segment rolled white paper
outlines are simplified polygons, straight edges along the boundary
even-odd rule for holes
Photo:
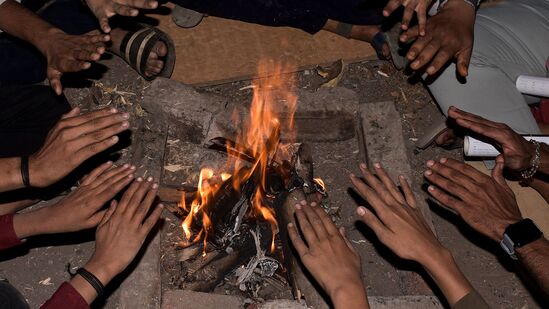
[[[501,153],[495,147],[490,144],[481,141],[469,136],[465,136],[464,141],[464,155],[470,157],[482,157],[489,158],[498,156]],[[549,136],[523,136],[527,140],[535,140],[544,143],[549,144]]]
[[[531,95],[543,97],[549,97],[549,78],[545,77],[540,77],[520,75],[516,81],[516,87],[521,93]]]

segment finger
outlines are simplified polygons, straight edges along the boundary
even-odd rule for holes
[[[309,246],[312,246],[316,244],[319,240],[315,232],[313,227],[308,218],[304,212],[301,204],[296,204],[295,207],[296,209],[295,214],[297,218],[297,222],[298,222],[304,237]]]
[[[374,166],[376,170],[376,173],[384,185],[396,201],[397,201],[402,204],[406,202],[398,188],[387,173],[382,167],[380,163],[375,163]]]
[[[57,70],[52,68],[48,68],[47,72],[48,78],[50,85],[57,95],[61,95],[62,93],[62,86],[60,78],[61,78],[62,74],[61,72]]]
[[[356,211],[360,218],[360,220],[364,222],[376,235],[382,242],[385,238],[389,231],[376,215],[366,208],[362,206],[359,206]]]
[[[469,181],[473,180],[477,182],[481,182],[486,181],[489,177],[475,168],[466,163],[460,162],[456,160],[447,158],[441,158],[439,162],[443,165],[461,173],[471,179]]]
[[[121,175],[121,177],[117,177],[117,181],[109,181],[109,186],[105,186],[107,187],[99,193],[97,194],[98,198],[102,198],[103,200],[107,200],[113,198],[131,183],[134,177],[133,171],[131,171],[127,174]]]
[[[79,107],[74,107],[67,113],[62,115],[61,119],[65,119],[69,118],[74,117],[80,114],[80,110],[81,111]]]
[[[91,144],[105,140],[128,129],[129,125],[129,121],[122,120],[117,117],[109,117],[109,119],[101,119],[91,123],[68,129],[66,134],[66,138],[73,141],[76,149],[81,149]]]
[[[390,0],[384,8],[383,11],[383,15],[386,17],[390,16],[401,4],[403,2],[400,0]]]
[[[92,34],[94,35],[88,34],[87,36],[87,40],[88,44],[94,45],[95,44],[97,46],[96,44],[101,44],[99,45],[104,46],[106,45],[102,44],[110,41],[110,35],[102,34]]]
[[[429,194],[434,198],[440,203],[445,206],[449,208],[458,214],[462,211],[464,203],[455,198],[451,196],[447,193],[439,189],[434,186],[429,186],[428,189]]]
[[[88,185],[95,181],[96,178],[112,167],[113,163],[112,161],[109,161],[104,163],[90,172],[88,175],[84,176],[81,180],[81,185]]]
[[[457,68],[458,72],[461,76],[466,77],[468,74],[468,69],[470,62],[470,61],[472,54],[472,48],[468,48],[467,50],[460,52],[457,56]]]
[[[405,199],[406,199],[406,203],[413,208],[417,208],[417,205],[414,193],[413,193],[409,184],[405,177],[401,175],[402,176],[399,176],[400,185],[404,193]]]
[[[104,173],[97,177],[96,181],[92,183],[91,187],[96,190],[98,194],[103,191],[117,182],[121,179],[130,175],[135,171],[131,168],[129,164],[124,164],[123,166],[119,166]]]
[[[440,47],[439,43],[435,40],[431,40],[431,42],[425,46],[425,47],[418,56],[411,64],[410,67],[415,70],[419,69],[423,67],[428,63],[431,61],[438,51]]]
[[[410,49],[406,55],[407,59],[410,61],[414,61],[417,57],[421,55],[423,51],[426,47],[431,41],[432,39],[430,35],[426,35],[428,36],[421,37],[417,37],[416,41],[414,42],[410,48]],[[417,32],[419,36],[419,30],[415,31]]]
[[[100,223],[99,224],[100,226],[103,225],[109,221],[115,211],[117,207],[117,202],[114,200],[112,200],[109,207],[103,217]]]
[[[140,12],[136,9],[125,5],[117,4],[119,3],[114,3],[113,8],[114,12],[119,15],[124,16],[134,17],[138,15],[139,13]]]
[[[99,211],[93,214],[87,221],[87,228],[92,228],[98,226],[102,221],[108,211],[108,209],[106,210]]]
[[[98,18],[101,29],[106,33],[110,33],[111,29],[111,27],[109,25],[108,18],[106,17],[100,17],[102,18]]]
[[[157,183],[153,183],[150,190],[149,189],[144,199],[141,203],[141,204],[137,210],[132,221],[141,224],[149,211],[151,206],[153,203],[157,195],[158,189],[158,185]]]
[[[298,255],[302,258],[308,252],[308,248],[299,234],[296,227],[293,223],[289,223],[287,227],[288,231],[288,235],[294,247],[298,253]]]
[[[137,8],[144,9],[154,9],[158,7],[158,2],[153,0],[116,0],[113,2],[115,2],[121,5]]]
[[[124,214],[128,205],[134,194],[140,186],[143,181],[143,177],[137,177],[139,178],[135,179],[128,189],[126,190],[118,204],[119,211],[117,211],[117,213]]]
[[[470,190],[466,189],[458,180],[450,178],[450,179],[442,176],[438,173],[434,172],[431,170],[427,170],[424,174],[425,178],[431,183],[441,188],[451,194],[463,200],[470,196]]]
[[[430,64],[426,71],[429,75],[433,75],[439,71],[443,66],[451,60],[452,56],[447,50],[443,48],[436,53],[436,55]]]
[[[347,237],[345,228],[344,227],[340,227],[339,230],[339,232],[341,236],[350,250],[355,253],[357,253],[357,251],[356,250]]]
[[[405,7],[404,13],[403,15],[401,28],[404,30],[407,30],[412,19],[414,14],[414,7],[411,5],[409,5]]]
[[[63,121],[63,126],[67,127],[71,127],[78,126],[84,123],[94,120],[94,119],[118,113],[118,109],[111,107],[102,109],[91,112],[88,112],[83,114],[79,114],[71,117],[66,117]]]
[[[509,193],[514,194],[513,192],[508,185],[503,175],[504,165],[505,167],[504,159],[501,155],[496,158],[496,164],[494,168],[491,173],[492,178]]]
[[[455,107],[456,106],[451,106],[448,111],[450,117],[456,119],[456,120],[461,118],[468,121],[486,125],[487,126],[496,128],[500,128],[504,126],[504,124],[492,121],[472,113],[467,112]]]
[[[365,164],[361,164],[360,167],[361,171],[366,182],[375,192],[383,200],[387,203],[394,202],[394,199],[389,191],[382,182],[379,181],[369,170]]]
[[[79,163],[83,162],[88,159],[95,155],[104,151],[115,145],[119,140],[118,136],[113,136],[104,140],[84,147],[77,151],[75,154],[74,160]]]
[[[87,45],[83,45],[85,46],[80,47],[84,49],[73,50],[73,55],[74,59],[82,61],[94,61],[98,59],[99,59],[99,55],[97,53],[93,52],[87,50]],[[76,70],[80,69],[81,65],[80,65],[79,61],[70,61],[69,69]]]
[[[416,25],[416,27],[413,27],[406,31],[401,34],[399,38],[402,43],[405,43],[410,42],[418,38],[419,36],[419,29]]]
[[[350,177],[354,187],[356,188],[358,193],[373,207],[378,215],[383,216],[384,211],[386,206],[377,193],[375,192],[367,185],[360,179],[354,175],[351,175]]]
[[[149,234],[152,229],[158,221],[162,213],[163,208],[164,208],[163,204],[158,204],[154,210],[147,218],[140,228],[140,232],[145,236]]]
[[[421,5],[421,7],[417,10],[418,25],[419,29],[419,33],[421,36],[425,36],[426,32],[426,22],[427,24],[426,8]]]
[[[148,177],[145,182],[144,180],[135,192],[132,197],[130,201],[126,211],[128,218],[133,218],[139,207],[140,207],[145,196],[149,190],[153,183],[153,177]]]
[[[322,222],[327,234],[332,235],[336,235],[338,234],[338,230],[336,226],[330,217],[322,207],[319,207],[317,203],[312,201],[311,206],[311,207],[315,212]]]
[[[302,209],[311,225],[318,239],[323,239],[327,238],[328,234],[328,233],[325,227],[324,228],[324,223],[315,210],[309,205],[304,201],[302,201],[301,206],[302,204]],[[317,207],[316,206],[316,202],[315,204],[315,208],[319,208]]]

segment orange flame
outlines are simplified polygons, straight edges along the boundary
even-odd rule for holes
[[[287,148],[280,141],[280,135],[283,130],[287,144],[295,141],[294,116],[297,105],[297,98],[295,94],[294,85],[294,75],[284,75],[283,72],[293,72],[290,68],[263,61],[258,68],[258,72],[272,72],[272,76],[255,80],[253,84],[253,96],[248,117],[236,139],[236,147],[242,147],[236,151],[248,152],[256,160],[250,168],[242,169],[246,163],[238,159],[236,153],[231,153],[231,147],[226,147],[230,155],[224,170],[232,172],[219,175],[222,181],[231,178],[234,189],[240,191],[243,184],[253,176],[256,184],[256,188],[252,201],[251,215],[269,222],[272,230],[271,251],[275,249],[275,237],[278,232],[278,224],[273,210],[266,202],[269,198],[266,194],[267,190],[266,185],[267,170],[271,160],[277,151],[282,151]],[[210,217],[207,212],[208,205],[216,191],[220,188],[219,182],[214,182],[214,171],[207,168],[201,171],[199,179],[197,196],[191,205],[188,216],[182,221],[182,227],[186,238],[189,242],[193,234],[191,228],[195,219],[202,216],[202,229],[192,242],[198,241],[203,235],[205,243],[208,234],[212,229]],[[233,122],[238,123],[239,117],[238,113],[233,113]],[[188,210],[183,197],[181,202],[182,208]],[[285,122],[281,125],[280,116],[285,117]]]

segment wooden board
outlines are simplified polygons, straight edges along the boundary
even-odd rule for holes
[[[196,27],[189,29],[180,28],[172,21],[170,15],[150,15],[159,20],[159,28],[169,34],[174,41],[177,51],[177,60],[172,79],[191,85],[210,85],[246,79],[256,76],[258,62],[262,59],[273,59],[277,61],[286,61],[298,69],[312,68],[320,64],[326,64],[342,59],[347,62],[352,62],[375,58],[375,52],[369,43],[349,39],[324,31],[311,35],[300,30],[286,27],[269,27],[232,20],[213,17],[207,17]]]

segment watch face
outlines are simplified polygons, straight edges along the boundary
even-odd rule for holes
[[[506,228],[504,237],[508,237],[512,242],[515,248],[521,247],[534,241],[542,237],[543,234],[531,219],[524,219],[514,224],[510,225]]]

